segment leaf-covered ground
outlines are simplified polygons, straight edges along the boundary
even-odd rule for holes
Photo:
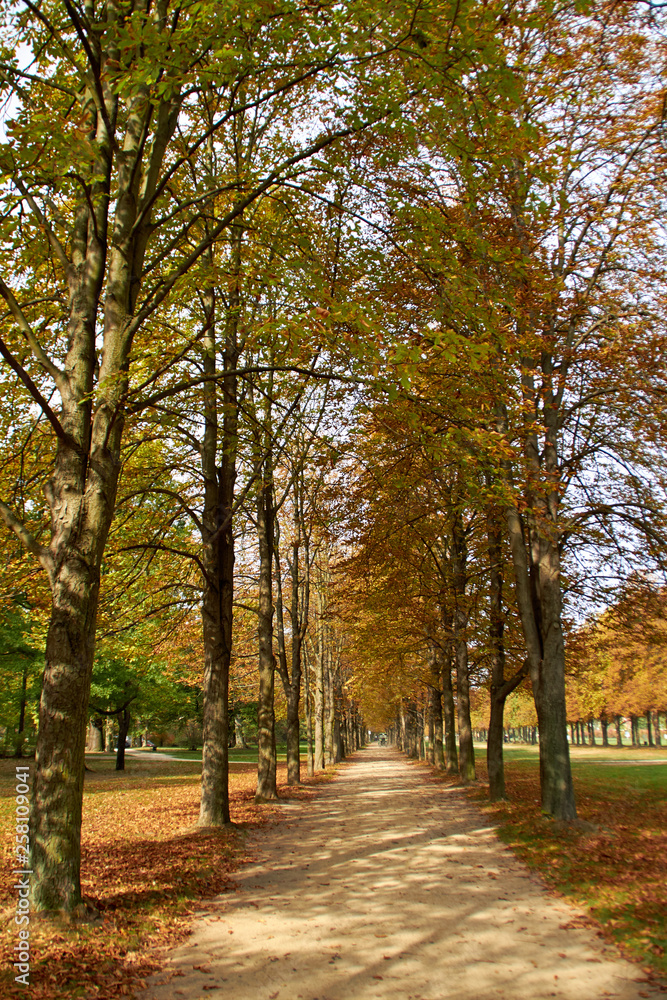
[[[594,826],[593,830],[563,827],[540,815],[538,760],[536,751],[511,749],[505,755],[508,802],[484,806],[493,816],[501,836],[529,866],[537,870],[552,888],[586,909],[608,939],[616,941],[628,957],[640,962],[644,970],[667,980],[667,756],[644,750],[624,755],[626,759],[620,762],[614,750],[573,751],[573,770],[579,818]],[[477,756],[478,778],[482,784],[487,778],[484,753]],[[488,790],[476,789],[472,793],[481,804]],[[652,757],[656,763],[638,764],[638,758]]]
[[[206,901],[233,887],[233,871],[248,859],[244,848],[245,828],[273,821],[275,808],[253,804],[257,768],[253,764],[235,766],[230,781],[232,820],[239,828],[232,832],[197,830],[200,767],[195,763],[129,761],[126,772],[115,773],[112,759],[99,756],[87,761],[93,770],[86,774],[82,852],[82,879],[84,895],[100,913],[100,919],[83,926],[54,928],[33,921],[30,926],[32,959],[29,993],[32,1000],[131,996],[147,974],[159,967],[160,951],[187,936],[191,915],[206,908]],[[11,956],[16,942],[15,905],[10,848],[13,841],[14,802],[11,779],[15,761],[1,761],[2,799],[0,822],[2,833],[3,861],[0,888],[3,958]],[[26,987],[15,983],[10,958],[0,974],[0,993],[6,998],[26,997]],[[279,766],[279,783],[284,797],[303,798],[312,794],[307,787],[287,790],[285,768]]]
[[[110,758],[96,757],[89,760],[84,809],[83,890],[101,915],[98,921],[74,928],[31,924],[32,952],[30,995],[35,1000],[131,996],[147,975],[159,967],[161,951],[187,936],[191,915],[206,908],[206,901],[233,888],[233,872],[247,860],[244,829],[275,820],[275,808],[254,805],[255,765],[234,765],[231,781],[232,816],[239,829],[231,833],[197,831],[200,765],[195,762],[129,760],[127,772],[116,774]],[[535,751],[510,748],[506,756],[509,803],[485,806],[485,767],[482,753],[478,758],[479,785],[471,793],[493,816],[503,839],[557,891],[586,908],[606,936],[612,938],[647,970],[667,976],[667,880],[664,873],[667,854],[667,764],[632,766],[592,751],[575,755],[574,770],[579,813],[595,830],[561,828],[540,815],[537,758]],[[0,761],[0,825],[4,858],[0,880],[3,957],[11,956],[16,940],[11,850],[13,839],[13,761]],[[26,996],[25,987],[14,984],[9,960],[0,976],[0,993],[9,1000]],[[295,791],[282,786],[282,794],[302,798],[313,793],[306,787]],[[279,781],[285,781],[284,767],[279,768]]]

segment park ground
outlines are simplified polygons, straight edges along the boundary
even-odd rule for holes
[[[239,760],[232,765],[232,815],[239,828],[231,834],[196,830],[199,765],[195,755],[176,753],[186,759],[150,759],[150,754],[129,755],[127,771],[115,773],[112,758],[100,754],[89,758],[84,812],[83,889],[100,913],[100,919],[80,928],[34,925],[31,943],[34,949],[30,994],[36,1000],[104,996],[138,996],[151,975],[164,966],[168,950],[185,941],[198,914],[217,912],[222,901],[237,899],[236,884],[254,869],[247,863],[257,858],[257,838],[286,836],[297,811],[302,818],[318,809],[332,789],[316,787],[327,774],[297,790],[280,787],[288,806],[254,806],[255,767],[251,759]],[[522,861],[537,872],[556,900],[578,904],[576,918],[565,921],[574,936],[583,925],[607,947],[619,946],[635,963],[637,997],[666,984],[667,912],[664,859],[667,854],[667,751],[573,748],[573,765],[580,815],[588,824],[578,829],[561,828],[539,815],[536,753],[533,748],[513,746],[506,751],[510,803],[490,807],[484,801],[483,751],[477,755],[481,787],[455,791],[460,811],[463,803],[484,821],[477,828],[497,827],[502,839]],[[0,762],[2,840],[8,863],[12,841],[14,760]],[[1,891],[3,952],[10,955],[14,942],[12,877],[9,864],[4,864]],[[399,760],[424,795],[449,791],[452,785],[425,765]],[[4,971],[0,986],[7,997],[26,996],[24,988],[12,985],[11,971]],[[339,782],[372,756],[373,751],[361,751],[355,763],[340,767]],[[391,826],[392,795],[382,803]],[[505,877],[502,865],[492,880],[494,884]],[[376,995],[385,973],[373,980]],[[298,844],[292,862],[301,867]]]

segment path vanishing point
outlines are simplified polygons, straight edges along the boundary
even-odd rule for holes
[[[656,998],[665,995],[645,980],[640,967],[630,964],[580,921],[582,913],[549,893],[498,839],[487,821],[462,790],[426,780],[423,770],[389,748],[370,748],[356,754],[331,784],[320,786],[314,801],[284,804],[282,822],[253,833],[248,844],[256,860],[235,875],[238,891],[218,897],[213,911],[197,921],[190,939],[171,953],[163,970],[151,978],[141,1000],[426,1000],[543,1000],[584,1000]]]

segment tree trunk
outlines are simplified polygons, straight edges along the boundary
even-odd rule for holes
[[[442,665],[442,679],[441,686],[443,694],[443,717],[445,736],[445,766],[446,774],[458,774],[458,755],[456,737],[456,716],[451,673],[451,661],[448,655],[444,655]]]
[[[315,671],[315,702],[314,706],[315,714],[314,763],[314,770],[319,771],[324,769],[324,716],[325,676],[326,669],[325,664],[326,652],[323,639],[321,618],[318,622],[318,634],[316,650]]]
[[[74,912],[82,902],[80,886],[80,845],[86,726],[94,650],[94,640],[99,588],[99,561],[81,558],[75,538],[82,533],[76,527],[76,493],[68,499],[61,483],[62,502],[54,504],[54,511],[62,511],[63,527],[72,540],[52,547],[61,549],[62,561],[53,587],[51,620],[46,641],[46,661],[40,705],[30,836],[33,904],[36,910]],[[107,532],[100,529],[97,538],[104,544]]]
[[[300,709],[303,645],[308,624],[310,585],[309,539],[303,521],[302,500],[299,480],[294,487],[294,539],[292,543],[292,557],[289,565],[291,585],[291,596],[289,608],[292,641],[290,669],[288,671],[284,625],[281,564],[280,559],[280,523],[276,516],[275,529],[276,601],[279,649],[279,669],[287,705],[287,730],[286,734],[287,750],[287,785],[298,785],[300,781]],[[299,560],[302,543],[305,554],[304,577],[301,581]]]
[[[609,747],[608,731],[608,727],[609,723],[607,718],[603,715],[600,720],[602,737],[602,743],[603,747]]]
[[[491,658],[490,685],[490,715],[487,742],[487,764],[489,780],[489,797],[492,802],[506,798],[503,754],[504,718],[504,706],[509,691],[505,691],[505,658],[504,635],[502,537],[499,511],[489,503],[487,517],[487,533],[489,568],[489,645]]]
[[[562,602],[558,523],[559,486],[558,439],[558,415],[550,389],[544,402],[545,444],[541,451],[534,427],[523,428],[525,458],[534,480],[526,489],[526,513],[530,527],[526,534],[522,515],[515,501],[508,503],[505,513],[514,571],[516,600],[526,649],[539,727],[541,804],[543,812],[563,821],[576,820],[576,810],[567,737],[567,722],[565,698],[565,654],[562,627]],[[535,397],[534,375],[530,360],[526,359],[527,368],[521,377],[527,400]],[[547,354],[542,356],[545,384],[550,387],[551,362]],[[498,431],[507,434],[507,420],[503,409],[499,408]],[[513,488],[511,463],[503,460],[507,488]]]
[[[117,714],[119,729],[115,770],[122,771],[125,769],[125,758],[126,740],[129,732],[130,722],[130,711],[127,706]]]
[[[443,725],[442,694],[439,684],[440,679],[438,675],[437,680],[438,686],[433,686],[431,690],[432,694],[433,716],[434,726],[434,765],[437,770],[441,771],[445,769],[445,762],[443,742]]]
[[[489,797],[491,801],[503,800],[506,796],[503,757],[503,739],[504,733],[503,720],[505,697],[499,697],[492,685],[491,694],[490,717],[487,744],[487,762],[489,778]]]
[[[329,766],[334,764],[334,720],[335,716],[334,697],[334,692],[331,661],[331,655],[328,655],[325,660],[323,681],[324,683],[324,732],[325,754],[326,764]]]
[[[622,721],[620,715],[616,715],[615,720],[616,735],[617,745],[619,748],[623,746],[622,734],[621,721]]]
[[[274,552],[276,595],[275,603],[278,646],[278,670],[282,683],[286,701],[286,752],[288,779],[288,784],[293,785],[300,783],[299,729],[299,712],[301,669],[300,644],[299,636],[294,633],[294,612],[292,608],[292,669],[290,674],[287,663],[287,651],[285,637],[282,585],[282,570],[280,552],[280,524],[276,513],[274,524]],[[294,602],[294,581],[292,600]],[[296,556],[298,564],[298,549]]]
[[[312,706],[312,700],[310,686],[310,663],[307,648],[304,651],[304,668],[305,674],[304,678],[305,684],[304,695],[305,699],[306,719],[307,759],[307,769],[308,775],[312,777],[315,769],[314,756]]]
[[[418,739],[417,710],[416,703],[412,701],[407,703],[406,708],[407,753],[410,758],[415,759],[419,758]]]
[[[340,669],[340,659],[338,658],[334,669],[332,672],[332,685],[334,712],[333,715],[333,741],[334,763],[338,763],[344,759],[344,751],[342,735],[343,698],[342,695],[342,683]]]
[[[23,753],[25,726],[25,716],[27,696],[28,667],[25,663],[22,670],[21,684],[20,703],[19,720],[16,740],[14,754],[15,758],[22,758]]]
[[[427,688],[427,717],[428,739],[428,747],[427,758],[431,765],[435,765],[435,751],[434,747],[435,739],[435,713],[434,700],[435,694],[431,684]]]
[[[533,693],[537,710],[540,741],[540,777],[542,810],[558,819],[569,821],[577,819],[567,737],[564,672],[564,649],[560,616],[560,569],[557,548],[551,541],[535,532],[531,543],[536,571],[529,574],[523,525],[517,507],[509,505],[506,514],[514,566],[516,594],[528,656]]]
[[[231,523],[223,533],[217,533],[217,527],[211,530],[203,547],[202,560],[206,573],[203,583],[202,612],[204,655],[202,768],[200,809],[198,825],[205,828],[227,825],[230,821],[228,782],[229,707],[229,677],[232,643],[234,543]],[[214,523],[219,527],[224,516],[219,503]]]
[[[271,459],[267,458],[264,464],[264,476],[258,493],[257,506],[257,529],[259,548],[258,640],[259,678],[258,719],[258,778],[255,802],[273,801],[277,799],[274,696],[275,674],[275,659],[273,651],[273,597],[272,593],[273,531],[274,522],[272,504],[273,488]]]
[[[100,718],[91,719],[90,742],[90,752],[101,752],[104,748],[104,721]]]
[[[475,764],[470,713],[470,688],[467,640],[468,610],[466,594],[467,578],[467,545],[461,512],[457,508],[452,523],[452,539],[451,556],[454,602],[453,636],[456,667],[459,741],[459,773],[464,783],[475,780]]]
[[[240,300],[239,288],[243,229],[240,224],[234,227],[231,238],[231,277],[225,335],[221,383],[224,395],[221,443],[217,383],[212,377],[217,374],[216,303],[214,291],[210,288],[204,295],[205,328],[202,345],[204,375],[211,377],[202,387],[204,403],[204,434],[200,453],[204,487],[204,507],[201,530],[202,552],[202,617],[204,652],[202,767],[200,809],[198,825],[205,828],[227,825],[231,822],[228,785],[229,765],[229,680],[232,652],[235,548],[233,529],[233,511],[236,475],[238,420],[237,378],[235,373],[239,357],[237,334]],[[219,443],[221,447],[220,467],[217,463]],[[209,255],[209,264],[213,264],[213,251]]]

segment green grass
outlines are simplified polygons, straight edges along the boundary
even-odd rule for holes
[[[667,748],[571,748],[573,778],[579,816],[588,826],[561,825],[539,814],[539,754],[537,746],[504,746],[508,802],[485,806],[493,813],[501,838],[557,891],[589,911],[607,937],[616,942],[632,958],[661,977],[667,977],[667,882],[664,871],[667,848]],[[485,752],[480,749],[477,754],[478,777],[486,777]],[[487,793],[481,789],[474,793],[482,803]]]

